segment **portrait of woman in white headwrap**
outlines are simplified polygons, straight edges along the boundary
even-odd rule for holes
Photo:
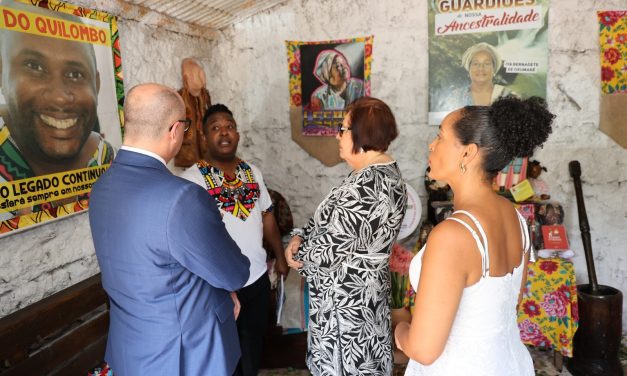
[[[484,42],[480,42],[469,47],[463,54],[461,60],[461,64],[468,73],[471,85],[454,88],[450,94],[445,97],[444,101],[439,108],[446,109],[458,108],[467,105],[489,105],[497,99],[509,95],[516,95],[504,86],[494,83],[495,78],[502,65],[502,60],[500,55],[496,49],[491,45]]]
[[[310,105],[312,110],[340,110],[344,109],[349,105],[364,95],[364,82],[360,79],[352,78],[350,66],[343,54],[334,49],[328,49],[320,52],[317,57],[315,62],[313,75],[323,84],[312,92]]]

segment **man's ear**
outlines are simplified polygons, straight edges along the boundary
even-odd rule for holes
[[[177,136],[177,127],[181,126],[179,125],[181,124],[177,122],[175,123],[174,123],[172,127],[168,132],[168,137],[171,142],[176,142]]]

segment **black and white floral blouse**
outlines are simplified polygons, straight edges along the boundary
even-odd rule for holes
[[[305,264],[299,271],[309,283],[309,315],[307,364],[313,375],[390,375],[392,371],[392,345],[390,311],[390,289],[389,258],[392,246],[399,232],[406,208],[407,199],[405,185],[395,161],[383,164],[375,164],[351,173],[340,186],[333,188],[317,209],[314,215],[300,233],[303,242],[295,258],[301,260]]]

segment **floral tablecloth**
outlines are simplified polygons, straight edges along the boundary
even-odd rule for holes
[[[560,352],[563,356],[572,357],[572,340],[578,326],[577,292],[574,267],[570,261],[558,258],[539,259],[535,262],[529,262],[527,280],[518,314],[518,324],[522,341],[526,344],[553,349]]]

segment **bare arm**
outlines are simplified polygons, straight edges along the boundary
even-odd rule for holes
[[[283,248],[279,230],[274,215],[270,212],[264,212],[262,217],[263,225],[263,235],[275,255],[276,261],[275,267],[278,273],[285,277],[288,275],[289,271],[283,250]]]

